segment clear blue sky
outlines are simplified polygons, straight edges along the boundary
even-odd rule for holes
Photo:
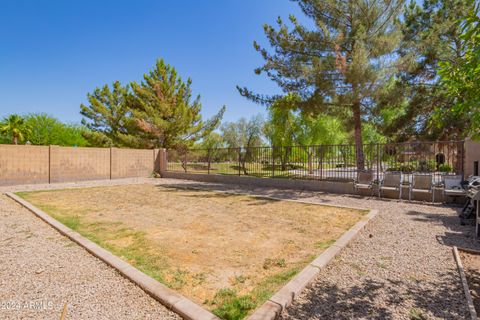
[[[262,24],[267,23],[274,24],[277,17],[282,16],[285,20],[291,12],[299,16],[299,6],[287,0],[193,0],[175,1],[143,0],[139,1],[109,0],[29,0],[0,0],[0,116],[13,113],[46,112],[68,122],[80,122],[79,105],[86,102],[86,94],[96,87],[119,80],[123,83],[141,80],[143,74],[152,67],[157,58],[163,58],[175,67],[184,78],[191,76],[195,94],[201,94],[204,116],[209,117],[225,104],[227,109],[224,119],[230,121],[264,111],[264,107],[251,103],[239,95],[235,85],[245,85],[261,93],[273,93],[278,91],[274,84],[264,76],[256,76],[252,70],[262,64],[262,59],[252,46],[254,40],[266,44]]]

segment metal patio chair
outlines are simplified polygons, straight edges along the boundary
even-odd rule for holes
[[[402,197],[402,173],[398,172],[385,172],[384,177],[379,186],[379,196],[382,197],[382,191],[386,190],[393,191],[398,191],[399,193],[399,199],[403,198]]]
[[[409,192],[409,199],[411,202],[412,195],[414,192],[419,193],[427,193],[432,194],[431,199],[432,197],[432,202],[435,202],[435,196],[434,189],[433,176],[430,174],[420,174],[416,173],[418,174],[413,174],[412,181],[410,185]]]
[[[444,196],[465,196],[467,191],[466,191],[462,185],[463,180],[463,176],[461,175],[445,175],[442,177],[443,183],[443,187],[444,185],[443,192]]]
[[[366,190],[370,190],[371,192],[372,197],[374,192],[373,186],[374,182],[374,176],[372,171],[361,171],[357,173],[357,178],[354,182],[354,187],[356,192],[361,189]]]

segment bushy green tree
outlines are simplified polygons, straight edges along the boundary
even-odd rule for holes
[[[314,27],[310,28],[300,24],[295,17],[290,16],[291,28],[279,18],[277,28],[268,25],[264,27],[267,37],[274,50],[273,53],[255,43],[255,47],[266,61],[263,67],[256,69],[257,74],[264,72],[286,92],[293,92],[299,95],[302,101],[300,108],[320,114],[334,114],[346,120],[346,124],[354,129],[357,168],[364,169],[364,158],[362,148],[362,118],[366,118],[376,105],[375,100],[378,91],[394,72],[394,54],[401,36],[396,23],[403,1],[387,0],[383,1],[353,0],[342,1],[330,0],[321,1],[313,0],[296,0],[305,15],[312,20]],[[241,94],[255,101],[269,103],[279,97],[267,97],[255,94],[245,88],[238,88]]]
[[[469,118],[468,122],[461,124],[466,133],[472,135],[475,139],[480,139],[480,26],[479,7],[471,10],[469,15],[461,22],[463,33],[460,38],[463,55],[455,61],[445,61],[440,64],[440,72],[442,84],[445,86],[448,93],[452,98],[454,102],[453,108],[447,110],[443,110],[437,107],[435,119],[440,119],[446,116],[460,119]]]
[[[411,0],[405,8],[402,23],[402,40],[398,50],[399,58],[398,62],[399,70],[395,78],[395,85],[390,87],[388,92],[384,92],[383,98],[380,104],[382,107],[390,110],[389,115],[393,114],[396,116],[382,123],[382,129],[385,134],[392,137],[396,140],[407,140],[412,138],[431,139],[459,139],[465,136],[464,128],[471,121],[467,114],[453,114],[448,112],[454,104],[454,100],[439,80],[438,67],[440,63],[449,61],[455,65],[462,59],[463,53],[461,36],[462,28],[458,21],[474,8],[474,2],[470,0],[427,0],[420,2]],[[435,108],[445,114],[439,118],[433,119]]]
[[[49,145],[72,146],[87,146],[88,142],[83,135],[89,132],[85,127],[72,124],[66,124],[55,118],[44,113],[33,113],[25,116],[25,124],[30,129],[25,135],[25,140],[28,140],[31,144],[38,145]]]
[[[222,137],[219,133],[215,132],[211,132],[209,135],[204,138],[200,142],[196,144],[196,147],[200,149],[214,149],[223,148],[225,145],[224,141]]]
[[[241,167],[245,175],[248,175],[246,163],[252,159],[254,152],[253,148],[261,146],[263,143],[263,137],[262,130],[264,127],[264,121],[262,115],[258,115],[250,118],[249,120],[242,118],[235,122],[228,122],[222,125],[220,129],[222,134],[222,138],[227,148],[232,148],[231,152],[238,155]]]
[[[264,133],[268,140],[271,146],[279,147],[292,146],[295,144],[295,135],[297,127],[296,118],[296,114],[295,114],[299,100],[297,96],[290,94],[274,102],[268,109],[268,118],[264,126]]]
[[[262,135],[262,131],[264,124],[264,120],[261,115],[252,116],[248,121],[246,118],[241,118],[235,122],[227,122],[222,125],[220,129],[224,143],[229,148],[234,148],[245,147],[243,148],[256,147],[261,146],[263,142]]]

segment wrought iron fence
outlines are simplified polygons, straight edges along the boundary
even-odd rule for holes
[[[443,142],[419,142],[376,144],[363,144],[363,151],[365,163],[364,169],[356,167],[355,145],[321,145],[276,147],[224,148],[208,149],[168,150],[167,171],[211,174],[238,175],[261,177],[326,180],[345,181],[351,181],[355,179],[359,170],[373,172],[376,180],[381,180],[385,172],[390,171],[403,172],[408,180],[413,173],[428,173],[433,175],[436,182],[440,182],[443,174],[463,174],[464,158],[464,141],[445,141]]]

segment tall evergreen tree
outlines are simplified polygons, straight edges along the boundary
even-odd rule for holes
[[[254,45],[266,61],[264,65],[256,70],[257,74],[264,73],[279,85],[284,91],[297,93],[302,99],[301,108],[314,113],[330,113],[343,116],[354,129],[357,169],[364,169],[365,164],[362,146],[362,119],[367,119],[374,106],[377,91],[394,70],[392,63],[399,38],[399,34],[395,23],[402,6],[402,1],[390,0],[373,1],[369,0],[349,0],[345,1],[327,0],[323,1],[313,0],[293,0],[298,3],[304,14],[314,22],[314,28],[302,26],[294,16],[290,16],[291,28],[279,18],[277,29],[265,24],[264,29],[270,44],[274,49],[273,53],[255,43]],[[278,97],[268,97],[255,94],[245,88],[238,88],[241,94],[255,101],[269,104]]]
[[[173,67],[167,64],[162,60],[158,60],[154,68],[149,73],[144,75],[144,80],[139,84],[135,82],[131,83],[132,93],[128,97],[128,105],[132,113],[132,117],[129,122],[129,127],[133,128],[133,132],[129,136],[130,144],[146,147],[161,147],[165,148],[190,146],[213,131],[219,125],[225,110],[225,106],[213,117],[207,121],[202,120],[200,112],[202,107],[199,96],[192,100],[191,79],[184,82]]]

